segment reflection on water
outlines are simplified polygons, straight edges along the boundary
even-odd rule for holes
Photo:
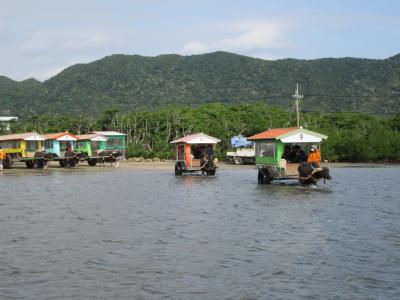
[[[393,178],[398,178],[400,167],[385,168],[332,169],[334,180],[316,187],[305,187],[289,182],[258,186],[256,170],[218,170],[217,176],[174,176],[173,172],[113,170],[109,171],[77,171],[33,170],[0,174],[0,246],[0,299],[7,299],[84,299],[88,298],[105,299],[295,299],[303,298],[328,299],[336,298],[357,299],[397,299],[400,291],[399,216],[398,188],[393,184]]]

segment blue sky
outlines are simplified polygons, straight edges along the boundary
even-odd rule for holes
[[[70,0],[66,1],[44,0],[0,0],[0,74],[16,80],[22,80],[32,77],[44,81],[72,64],[90,62],[115,53],[151,56],[173,53],[188,55],[211,52],[220,50],[272,60],[284,58],[311,59],[327,57],[357,57],[381,59],[400,53],[400,1],[390,0],[343,0],[317,1],[261,0],[233,1],[150,0],[144,1],[128,0]]]

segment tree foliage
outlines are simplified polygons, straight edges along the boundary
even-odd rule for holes
[[[279,105],[287,107],[296,83],[300,83],[301,91],[304,95],[304,106],[313,111],[355,111],[388,113],[400,111],[400,55],[381,60],[349,58],[305,60],[288,59],[269,61],[223,52],[217,52],[208,54],[188,56],[170,55],[163,55],[155,57],[144,57],[136,55],[114,55],[86,64],[77,64],[66,69],[43,83],[30,79],[18,83],[0,75],[0,106],[4,109],[10,109],[16,116],[27,117],[33,113],[90,115],[95,116],[109,107],[116,107],[122,111],[160,108],[170,105],[184,105],[195,106],[217,102],[235,104],[263,101],[271,105]]]
[[[220,138],[221,142],[217,148],[216,155],[223,160],[230,145],[230,138],[235,135],[249,136],[263,131],[269,128],[295,126],[296,119],[289,117],[290,113],[280,107],[270,106],[260,102],[251,104],[242,104],[230,105],[219,103],[213,103],[193,108],[188,106],[165,107],[154,111],[146,110],[123,112],[115,108],[105,110],[97,119],[80,116],[74,117],[37,115],[12,125],[12,132],[21,132],[36,131],[41,133],[67,131],[79,134],[97,130],[110,130],[123,132],[127,134],[127,156],[137,156],[167,158],[174,158],[173,148],[169,143],[174,139],[195,132],[202,132]],[[333,161],[347,161],[356,162],[383,161],[400,162],[400,144],[399,115],[385,118],[361,113],[302,113],[302,123],[305,128],[328,135],[328,139],[322,146],[323,158]]]

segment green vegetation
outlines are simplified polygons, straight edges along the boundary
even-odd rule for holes
[[[13,123],[12,132],[24,132],[34,130],[41,133],[62,131],[66,130],[78,134],[88,132],[92,130],[113,130],[127,133],[128,139],[128,156],[135,156],[169,158],[174,158],[173,147],[168,143],[178,137],[195,132],[203,132],[222,139],[215,153],[220,159],[224,159],[225,154],[230,146],[230,138],[234,135],[240,134],[247,136],[275,127],[295,126],[295,116],[289,117],[289,113],[281,108],[270,106],[259,102],[251,104],[242,104],[230,105],[219,103],[215,103],[194,107],[168,107],[153,111],[145,110],[124,113],[116,108],[105,110],[98,118],[54,116],[43,115],[32,117],[24,121]],[[328,141],[322,145],[323,158],[333,161],[341,161],[362,162],[375,161],[400,162],[400,114],[393,117],[382,117],[359,113],[302,113],[302,127],[329,135]]]
[[[136,55],[112,55],[91,63],[71,66],[52,78],[42,83],[32,78],[19,83],[0,75],[0,104],[1,110],[9,109],[15,115],[26,118],[34,114],[53,114],[88,115],[95,116],[108,107],[116,107],[122,111],[141,111],[146,108],[155,109],[162,107],[181,105],[193,107],[216,102],[234,104],[262,101],[270,105],[278,105],[288,107],[296,82],[300,83],[300,89],[304,96],[303,107],[310,111],[357,111],[373,113],[391,113],[400,111],[400,55],[381,60],[349,58],[305,60],[287,59],[269,61],[223,52],[217,52],[208,54],[188,56],[170,55],[163,55],[155,57],[144,57]]]

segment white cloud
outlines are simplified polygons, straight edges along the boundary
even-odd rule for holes
[[[185,53],[191,54],[198,53],[203,53],[209,51],[210,47],[210,46],[204,43],[198,41],[194,41],[189,43],[184,46],[183,51]]]
[[[118,42],[107,32],[105,33],[93,30],[88,30],[80,32],[65,29],[56,31],[49,29],[47,30],[35,31],[14,41],[14,48],[18,50],[9,53],[9,57],[14,61],[14,66],[10,63],[0,61],[0,68],[15,70],[13,74],[7,74],[18,80],[23,80],[29,77],[33,77],[43,81],[57,74],[67,67],[79,62],[82,63],[89,62],[109,54],[109,45],[114,45]],[[20,67],[25,65],[25,68]]]
[[[22,42],[21,49],[27,52],[47,51],[51,50],[53,52],[56,50],[80,51],[90,49],[94,49],[106,45],[110,41],[110,37],[107,34],[95,32],[68,32],[42,31],[33,33]]]
[[[195,41],[191,41],[184,46],[182,52],[185,54],[195,54],[214,51],[222,50],[236,52],[249,52],[263,50],[282,48],[286,47],[288,43],[286,41],[284,33],[285,25],[279,22],[268,22],[263,21],[259,22],[247,22],[232,24],[223,27],[234,33],[224,33],[234,37],[231,37],[207,42]]]
[[[110,38],[108,35],[101,33],[91,33],[93,34],[89,34],[79,35],[75,36],[61,45],[62,48],[66,50],[81,50],[90,49],[105,45],[110,42]]]

